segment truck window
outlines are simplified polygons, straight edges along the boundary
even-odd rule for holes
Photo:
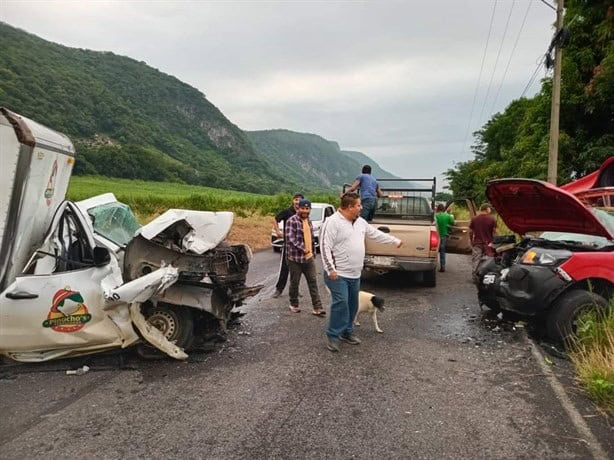
[[[93,255],[93,250],[88,241],[85,230],[70,209],[65,209],[56,227],[51,230],[50,237],[46,243],[36,251],[24,270],[23,274],[45,275],[82,269],[93,266],[94,262]]]
[[[375,214],[382,217],[393,217],[405,219],[423,219],[428,218],[432,215],[432,211],[429,202],[427,198],[418,194],[409,195],[404,192],[396,192],[386,191],[383,196],[378,199],[378,207]]]
[[[118,202],[114,202],[98,206],[88,209],[88,213],[93,223],[94,232],[120,246],[125,247],[133,238],[137,230],[141,227],[131,210],[129,206]]]

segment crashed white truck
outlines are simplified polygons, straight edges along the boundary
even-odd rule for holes
[[[162,352],[176,359],[187,359],[186,352],[203,344],[208,338],[225,333],[228,322],[246,298],[256,294],[262,286],[247,287],[245,283],[251,256],[249,247],[241,244],[231,245],[224,242],[233,222],[233,213],[171,210],[141,228],[128,206],[119,202],[111,192],[76,203],[64,200],[75,158],[75,151],[69,137],[0,107],[0,149],[2,156],[0,180],[0,354],[17,361],[34,362],[135,346],[142,356],[160,356]]]

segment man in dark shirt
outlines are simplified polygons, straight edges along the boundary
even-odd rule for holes
[[[279,228],[279,222],[283,222],[284,229],[288,219],[297,213],[299,201],[305,197],[300,193],[296,193],[293,197],[292,206],[283,210],[276,215],[274,219],[274,228],[278,238],[283,238],[283,233]],[[273,294],[273,298],[277,298],[280,297],[287,283],[289,271],[288,270],[286,248],[286,243],[285,240],[282,249],[281,258],[278,281],[277,281],[275,294]]]
[[[472,277],[474,282],[478,282],[477,277],[477,269],[480,261],[483,255],[493,255],[492,246],[493,238],[496,232],[496,220],[491,216],[492,208],[487,202],[480,206],[480,210],[478,215],[472,218],[469,227],[471,233],[472,253]]]

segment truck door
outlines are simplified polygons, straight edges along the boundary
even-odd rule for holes
[[[455,216],[455,225],[449,227],[449,233],[446,244],[446,252],[451,253],[471,253],[471,243],[469,235],[469,226],[472,217],[476,216],[476,207],[473,200],[465,198],[450,200],[446,205],[446,209]]]
[[[121,342],[119,330],[104,311],[103,280],[112,278],[120,272],[117,263],[113,264],[108,252],[101,248],[95,248],[93,237],[82,215],[74,203],[64,202],[59,207],[43,244],[31,258],[24,271],[7,288],[0,296],[0,352],[31,353],[33,361],[45,359],[45,352],[56,350],[77,350],[101,348]],[[36,359],[36,354],[38,350],[40,358]]]

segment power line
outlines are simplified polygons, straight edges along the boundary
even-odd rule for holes
[[[555,11],[556,11],[556,8],[555,7],[544,0],[539,0],[543,3]]]
[[[524,96],[529,88],[533,83],[536,75],[540,68],[543,64],[546,58],[546,55],[543,55],[540,60],[533,74],[529,80],[520,97],[520,98],[524,97]]]
[[[506,76],[520,37],[526,21],[530,9],[533,2],[533,0],[530,0],[528,5],[521,25],[506,66],[493,103],[490,111],[491,115],[494,111],[495,107],[497,101],[504,82]]]
[[[504,44],[508,28],[512,13],[514,8],[515,2],[512,2],[505,27],[504,31],[496,58],[495,62],[487,90],[483,105],[477,122],[481,122],[483,113],[485,108],[492,84],[492,83],[496,70],[503,45]]]
[[[463,152],[469,135],[469,134],[476,101],[479,88],[481,82],[481,78],[483,70],[487,51],[491,35],[494,18],[498,0],[495,0],[491,16],[489,30],[483,54],[478,79],[474,93],[472,105],[467,125],[465,138],[464,139],[461,150],[461,156]]]

